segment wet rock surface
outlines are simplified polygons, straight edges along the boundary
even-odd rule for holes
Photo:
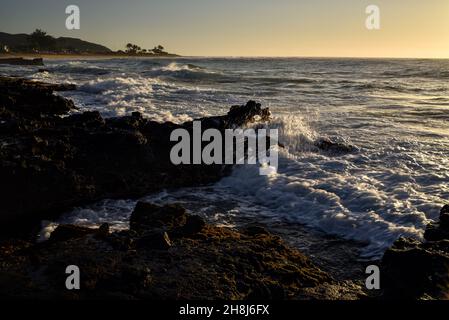
[[[447,222],[449,211],[449,206],[447,205],[442,208],[439,222],[430,224],[427,228],[424,242],[419,241],[414,239],[402,238],[396,241],[392,247],[386,251],[382,260],[382,287],[384,291],[383,297],[389,299],[449,299],[449,226]]]
[[[280,238],[260,229],[252,227],[243,232],[208,225],[198,217],[190,215],[179,205],[159,206],[142,202],[137,205],[132,218],[131,230],[105,234],[97,230],[78,227],[74,233],[73,226],[61,226],[52,233],[52,240],[39,244],[17,242],[13,244],[3,243],[0,247],[0,295],[4,297],[21,298],[38,297],[42,299],[58,298],[71,299],[255,299],[355,299],[364,295],[360,287],[352,283],[338,283],[314,265],[300,252],[287,246]],[[80,267],[81,277],[81,291],[67,291],[65,286],[67,264]],[[190,232],[179,232],[186,228]],[[10,281],[15,281],[12,288]]]
[[[0,199],[2,203],[2,211],[0,215],[0,228],[4,235],[27,231],[43,219],[51,219],[69,208],[106,198],[127,198],[138,197],[161,189],[203,185],[217,181],[230,170],[230,166],[214,165],[173,165],[170,160],[170,151],[175,142],[169,141],[173,129],[182,128],[192,132],[192,122],[181,124],[155,122],[144,118],[138,112],[126,117],[105,119],[97,112],[87,112],[67,115],[76,108],[71,100],[52,94],[56,91],[76,89],[71,85],[55,85],[14,78],[0,78],[0,177]],[[256,121],[266,121],[269,117],[269,109],[262,109],[260,105],[250,100],[246,105],[232,107],[228,115],[200,119],[203,130],[211,128],[223,130]]]

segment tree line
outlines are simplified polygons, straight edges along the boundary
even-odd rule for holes
[[[124,53],[129,54],[135,55],[142,54],[156,55],[160,55],[169,54],[165,51],[165,48],[161,45],[156,46],[152,49],[144,49],[137,45],[131,43],[127,43]]]
[[[73,53],[85,52],[86,51],[79,48],[75,48],[76,44],[65,44],[63,48],[58,43],[57,39],[46,33],[48,32],[39,29],[37,29],[29,35],[27,35],[25,40],[21,44],[14,47],[9,47],[6,45],[0,43],[0,53],[11,52],[22,52],[26,53],[31,52],[35,53],[44,52]],[[129,43],[125,45],[125,50],[120,50],[116,52],[108,52],[112,54],[135,55],[168,55],[168,53],[162,45],[155,46],[153,49],[144,49],[135,44]]]

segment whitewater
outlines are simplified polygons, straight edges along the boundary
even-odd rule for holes
[[[55,83],[76,83],[78,91],[61,93],[74,101],[81,111],[96,110],[106,117],[122,116],[137,111],[154,120],[180,123],[200,117],[225,114],[233,104],[243,104],[252,99],[271,109],[274,118],[268,127],[279,129],[279,141],[286,147],[280,149],[278,173],[268,176],[259,176],[259,167],[252,165],[236,166],[230,176],[211,186],[170,191],[149,195],[143,199],[159,203],[180,202],[190,210],[218,224],[232,227],[248,220],[294,229],[303,226],[330,235],[361,243],[360,258],[379,257],[400,235],[422,239],[426,224],[438,217],[439,210],[449,199],[449,60],[323,59],[289,58],[173,58],[167,59],[49,60],[41,73],[34,67],[0,66],[0,75],[15,75]],[[123,199],[103,201],[67,212],[57,221],[47,223],[43,238],[59,223],[75,223],[89,226],[109,222],[117,229],[126,228],[128,219],[137,200]],[[352,153],[332,153],[318,150],[313,146],[316,140],[325,137],[357,147]]]

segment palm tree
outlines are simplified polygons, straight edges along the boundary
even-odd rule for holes
[[[128,43],[127,45],[126,43],[126,51],[127,53],[131,53],[133,49],[133,45],[134,46],[132,43]]]
[[[129,42],[126,46],[126,50],[125,52],[129,54],[134,54],[138,53],[141,49],[140,47],[134,44],[130,43]]]
[[[28,40],[33,48],[36,49],[41,49],[48,50],[53,48],[55,44],[55,38],[49,35],[44,31],[40,29],[36,29],[35,31],[28,36]]]

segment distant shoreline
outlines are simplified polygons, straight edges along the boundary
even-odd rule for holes
[[[133,55],[117,53],[100,53],[96,54],[92,53],[74,54],[67,54],[57,53],[53,54],[49,53],[42,54],[34,53],[0,53],[0,58],[32,58],[55,59],[74,59],[72,58],[80,59],[85,58],[83,59],[98,58],[103,59],[126,58],[169,58],[182,57],[175,54],[153,55],[137,54]]]
[[[56,59],[88,59],[95,58],[104,59],[127,58],[190,58],[197,59],[201,58],[206,59],[302,59],[311,60],[315,59],[320,60],[330,60],[328,59],[337,60],[449,60],[449,58],[425,58],[403,57],[349,57],[305,56],[198,56],[170,54],[162,55],[150,55],[140,54],[130,55],[119,53],[103,53],[65,54],[59,53],[51,54],[47,53],[43,54],[23,53],[0,53],[0,58],[33,58]]]

